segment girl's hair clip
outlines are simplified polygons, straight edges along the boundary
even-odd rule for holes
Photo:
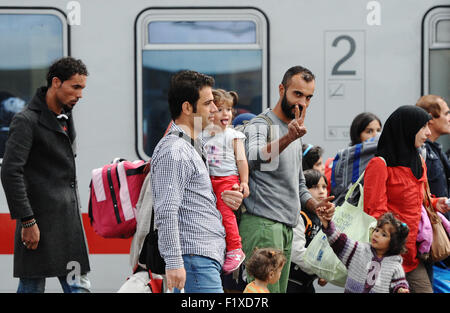
[[[308,153],[311,148],[313,148],[313,145],[312,144],[308,144],[308,146],[303,153],[303,157],[304,156]]]

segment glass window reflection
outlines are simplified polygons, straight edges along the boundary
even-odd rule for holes
[[[5,141],[9,130],[9,125],[15,113],[19,111],[31,98],[38,87],[46,84],[45,76],[49,65],[55,60],[63,56],[63,25],[59,18],[50,14],[0,14],[0,97],[0,158],[3,157]]]
[[[256,43],[256,26],[254,22],[250,21],[156,21],[148,23],[148,41],[152,44],[217,44],[230,43],[239,44],[251,44]]]
[[[248,112],[256,114],[260,113],[262,109],[262,50],[148,50],[143,52],[143,122],[143,144],[145,153],[150,157],[156,145],[163,135],[170,121],[170,113],[168,109],[167,95],[170,78],[176,72],[183,69],[192,69],[213,76],[215,80],[215,87],[236,91],[239,96],[239,103],[236,108],[238,114]]]

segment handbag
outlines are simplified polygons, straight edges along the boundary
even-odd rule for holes
[[[369,237],[372,229],[376,227],[377,222],[375,218],[369,215],[364,212],[363,195],[363,187],[360,182],[364,175],[364,171],[356,182],[350,188],[345,196],[345,200],[341,206],[336,207],[335,212],[332,219],[339,231],[346,234],[350,239],[362,242],[369,242]],[[345,266],[336,255],[330,246],[326,235],[320,230],[313,239],[307,248],[304,255],[304,261],[309,267],[313,273],[320,277],[337,286],[344,287],[347,279],[347,270]],[[356,206],[350,203],[349,199],[355,191],[360,193],[358,203]]]
[[[154,210],[152,210],[150,228],[149,232],[146,236],[139,256],[139,263],[145,264],[146,268],[152,272],[156,274],[165,275],[165,267],[166,265],[164,260],[160,254],[158,246],[158,230],[154,228]]]
[[[433,240],[431,246],[430,252],[430,256],[433,262],[437,262],[446,259],[450,254],[450,242],[449,237],[442,223],[441,219],[431,204],[431,194],[429,186],[428,181],[425,183],[424,194],[425,194],[424,201],[424,206],[426,210],[431,223],[432,228],[433,232]]]

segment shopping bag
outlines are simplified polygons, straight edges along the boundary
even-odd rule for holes
[[[377,222],[375,218],[365,213],[363,209],[363,187],[360,182],[364,175],[364,171],[354,184],[353,184],[346,194],[344,202],[341,206],[336,207],[335,212],[332,219],[336,227],[341,233],[345,233],[351,239],[361,242],[369,242],[370,233],[376,226]],[[325,279],[329,282],[337,286],[344,287],[347,276],[347,270],[343,263],[338,259],[328,242],[326,235],[325,235],[322,230],[318,232],[309,245],[304,255],[304,261],[318,277]],[[349,198],[355,192],[359,192],[359,200],[356,206],[348,202]]]
[[[138,269],[129,277],[127,279],[117,292],[120,293],[163,293],[163,275],[154,274],[149,270],[138,267]]]

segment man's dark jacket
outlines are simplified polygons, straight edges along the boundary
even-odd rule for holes
[[[6,145],[6,149],[1,168],[1,179],[12,219],[17,219],[16,226],[14,249],[14,277],[29,278],[63,276],[71,272],[75,274],[84,274],[90,271],[87,247],[81,218],[76,176],[75,159],[75,131],[72,116],[68,113],[69,118],[67,122],[68,128],[67,133],[63,130],[54,113],[49,110],[45,100],[46,88],[42,87],[37,90],[36,94],[25,109],[16,114],[10,126],[9,136]],[[40,231],[40,241],[36,250],[29,250],[21,242],[21,218],[33,215],[35,217]],[[76,273],[79,268],[80,272]]]
[[[431,192],[434,196],[439,197],[450,197],[450,162],[447,157],[442,151],[442,145],[438,143],[427,140],[425,143],[426,154],[427,176]],[[450,220],[450,212],[446,212],[444,215]]]
[[[447,157],[442,151],[442,145],[436,142],[432,142],[429,140],[425,141],[426,155],[427,175],[430,187],[431,193],[437,197],[450,197],[450,162]]]

